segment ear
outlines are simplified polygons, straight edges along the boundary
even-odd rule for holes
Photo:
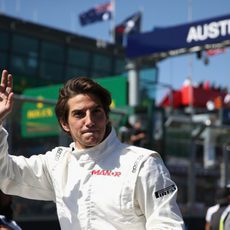
[[[60,121],[60,123],[64,131],[69,132],[70,131],[68,123],[64,122],[65,121]]]

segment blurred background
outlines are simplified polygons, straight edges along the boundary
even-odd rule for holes
[[[111,91],[113,99],[111,115],[111,119],[122,141],[130,142],[131,132],[137,121],[141,123],[141,128],[145,135],[145,139],[141,145],[159,152],[179,188],[178,201],[188,229],[204,229],[206,211],[208,207],[214,204],[216,190],[229,184],[230,119],[229,68],[230,56],[228,47],[230,43],[230,3],[226,0],[205,0],[149,1],[125,0],[102,1],[96,0],[76,1],[70,0],[66,1],[0,0],[0,70],[7,69],[14,75],[15,103],[14,110],[5,125],[9,131],[9,145],[13,154],[29,156],[45,152],[58,145],[68,145],[71,141],[61,131],[55,118],[54,107],[58,95],[58,91],[64,82],[70,78],[83,75],[94,79]],[[32,201],[14,197],[13,203],[15,219],[24,229],[41,228],[58,229],[55,206],[52,202]],[[196,228],[191,227],[196,223]]]

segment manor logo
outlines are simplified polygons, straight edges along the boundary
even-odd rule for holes
[[[97,170],[93,170],[92,169],[91,174],[94,175],[109,176],[118,177],[121,175],[121,172],[117,171],[107,170],[99,169]]]
[[[189,30],[186,41],[187,41],[187,43],[202,41],[206,40],[207,39],[215,39],[219,37],[224,36],[230,35],[230,19],[226,19],[224,20],[218,21],[214,21],[210,23],[190,27]]]

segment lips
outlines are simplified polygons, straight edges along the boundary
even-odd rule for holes
[[[90,130],[86,130],[82,131],[82,134],[90,133],[94,133],[99,131],[95,129],[88,129]]]
[[[84,141],[92,143],[96,142],[94,141],[98,142],[98,139],[100,135],[99,135],[98,131],[94,130],[87,130],[89,131],[85,131],[82,135],[82,136],[84,140]]]

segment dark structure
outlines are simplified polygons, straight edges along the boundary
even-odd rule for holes
[[[14,81],[16,93],[21,93],[23,89],[33,87],[61,83],[66,80],[73,77],[78,73],[80,75],[89,76],[93,78],[116,75],[125,72],[125,64],[124,51],[121,46],[110,44],[104,41],[93,39],[47,27],[7,16],[0,15],[0,61],[0,69],[6,68],[14,74]]]

